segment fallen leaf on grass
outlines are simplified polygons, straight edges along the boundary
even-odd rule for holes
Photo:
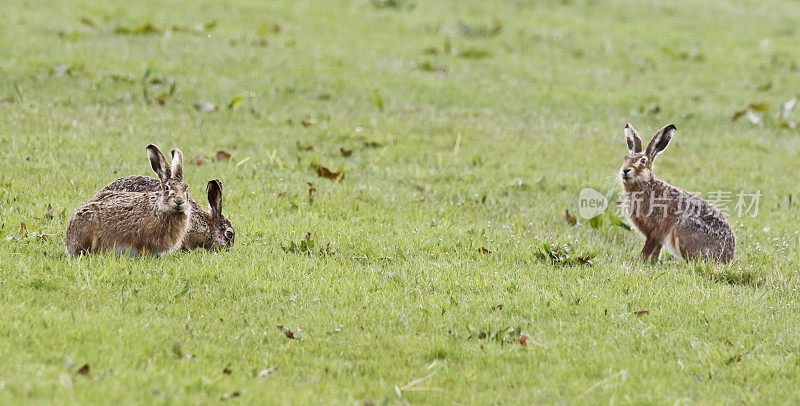
[[[377,142],[371,141],[366,141],[368,142],[363,142],[363,146],[367,148],[379,148],[383,146],[383,144]]]
[[[748,104],[748,107],[750,110],[764,112],[769,110],[770,108],[770,104],[765,102],[756,102]]]
[[[226,161],[230,159],[232,155],[228,152],[223,150],[219,150],[216,154],[216,160],[219,161]]]
[[[491,252],[491,251],[484,247],[480,247],[477,251],[482,254],[490,254]]]
[[[314,197],[314,193],[316,190],[313,186],[313,184],[309,182],[307,182],[307,183],[309,187],[308,191],[309,199],[309,204],[313,204]]]
[[[793,98],[782,104],[780,111],[778,115],[778,118],[783,120],[784,119],[788,118],[789,115],[795,106],[797,101],[797,98]]]
[[[529,337],[527,333],[523,333],[520,337],[519,339],[519,343],[523,346],[526,346],[528,337]]]
[[[226,375],[231,375],[232,373],[232,369],[231,371],[230,366],[228,366],[223,369],[223,373]]]
[[[257,374],[258,378],[265,378],[274,373],[278,370],[278,367],[279,366],[275,365],[267,369],[262,370]]]
[[[732,121],[735,121],[742,117],[746,115],[748,111],[747,109],[743,109],[743,110],[736,111],[732,117]]]
[[[330,100],[332,96],[330,94],[326,94],[322,93],[324,94],[320,94],[309,96],[310,100],[317,101],[323,101]]]
[[[244,101],[244,97],[242,96],[236,96],[228,103],[227,107],[228,111],[233,109]]]
[[[172,349],[173,354],[178,358],[184,358],[184,352],[182,351],[182,347],[180,342],[176,340],[173,344]]]
[[[239,391],[235,391],[230,394],[224,392],[220,399],[222,401],[224,401],[231,398],[235,398],[240,397],[240,393]]]
[[[294,339],[296,338],[294,334],[294,333],[289,330],[287,330],[283,331],[283,333],[286,337],[290,339]]]
[[[346,149],[343,147],[340,148],[340,152],[344,157],[348,157],[352,154],[353,150],[349,149]]]
[[[301,125],[305,127],[308,127],[312,125],[312,123],[308,120],[304,119],[301,121]]]
[[[645,310],[639,310],[641,311],[636,311],[634,314],[639,317],[649,314],[649,311]]]
[[[762,121],[761,116],[758,115],[749,110],[745,113],[745,117],[753,124],[756,125],[760,125]]]
[[[199,166],[203,164],[204,158],[202,157],[197,157],[195,161],[196,165]]]
[[[469,59],[477,59],[484,58],[492,56],[491,52],[478,48],[472,47],[458,53],[458,57]]]
[[[87,377],[91,376],[90,375],[90,367],[88,363],[82,366],[77,370],[77,374]]]
[[[162,30],[149,22],[139,26],[120,26],[116,28],[114,32],[117,34],[128,35],[138,35],[157,34],[161,34]]]
[[[734,364],[732,363],[740,362],[742,359],[742,354],[736,354],[728,359],[725,363],[727,365]]]
[[[570,210],[565,210],[565,218],[568,223],[573,226],[577,224],[577,219],[570,214],[569,211]]]
[[[198,111],[204,113],[210,112],[218,110],[218,106],[212,102],[206,101],[203,101],[196,103],[192,106]]]
[[[296,144],[297,149],[301,151],[312,151],[314,150],[314,146],[312,145],[303,145],[298,141]]]
[[[343,179],[344,175],[344,171],[334,172],[327,168],[321,165],[316,165],[316,172],[318,176],[334,180],[339,180]]]

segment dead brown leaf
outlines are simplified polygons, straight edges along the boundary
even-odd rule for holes
[[[230,366],[228,366],[223,369],[223,373],[226,375],[231,375],[232,373],[232,369],[231,371]]]
[[[573,226],[577,224],[577,219],[570,214],[569,211],[570,210],[565,210],[565,218],[568,223]]]
[[[318,176],[334,180],[339,180],[343,179],[344,175],[343,171],[341,172],[334,172],[327,168],[321,165],[316,165],[316,172]]]
[[[735,121],[740,118],[746,115],[748,110],[746,109],[742,110],[736,111],[732,117],[732,121]]]
[[[729,365],[734,363],[739,362],[742,360],[742,354],[737,354],[731,357],[726,361],[726,365]]]
[[[77,374],[87,377],[91,376],[90,375],[90,367],[88,363],[82,366],[77,370]]]
[[[641,311],[636,311],[634,314],[637,316],[641,317],[641,316],[649,314],[649,311],[645,310],[639,310]]]
[[[265,378],[274,373],[278,370],[278,367],[279,366],[275,365],[267,369],[261,370],[258,374],[258,378]]]
[[[289,330],[287,330],[283,331],[283,333],[286,337],[290,339],[294,339],[296,338],[294,334],[294,333]]]
[[[363,141],[363,146],[367,148],[379,148],[383,146],[383,144],[373,141],[365,141],[364,143]]]
[[[314,149],[313,145],[301,145],[298,140],[298,142],[296,142],[297,149],[301,151],[313,151]]]
[[[526,346],[528,337],[529,337],[527,333],[524,333],[520,336],[519,341],[522,346]]]
[[[216,157],[217,161],[225,161],[230,159],[232,155],[228,152],[223,150],[219,150],[216,154]]]
[[[348,157],[352,154],[353,150],[351,149],[347,149],[343,147],[340,148],[340,152],[344,157]]]
[[[480,247],[478,250],[479,253],[484,254],[490,254],[491,252],[491,251],[484,247]]]

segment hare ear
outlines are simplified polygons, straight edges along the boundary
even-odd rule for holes
[[[183,155],[180,149],[175,148],[171,151],[172,159],[171,168],[172,172],[172,176],[177,179],[182,179],[183,159]]]
[[[159,148],[152,144],[147,146],[147,152],[152,168],[162,182],[163,182],[170,178],[171,174],[170,169],[167,163],[166,159],[162,153]]]
[[[626,136],[626,140],[629,152],[629,156],[630,155],[642,152],[642,143],[641,138],[639,135],[630,123],[626,123],[624,130]]]
[[[660,130],[656,133],[651,141],[648,146],[645,153],[649,157],[651,161],[660,153],[665,150],[671,140],[676,130],[675,124],[669,124]]]
[[[217,179],[213,180],[208,182],[207,189],[207,195],[213,217],[222,217],[222,183]]]

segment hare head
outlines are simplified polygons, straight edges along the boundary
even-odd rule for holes
[[[211,236],[213,240],[211,245],[216,248],[224,248],[229,251],[234,245],[235,233],[231,223],[228,219],[223,216],[222,211],[222,183],[217,178],[208,182],[207,189],[207,195],[211,211],[211,220],[210,224],[211,230]]]
[[[182,179],[183,161],[183,156],[181,151],[176,148],[171,151],[172,159],[170,167],[161,151],[154,145],[151,144],[147,146],[148,156],[152,167],[154,171],[158,176],[161,186],[162,195],[159,204],[159,209],[164,212],[169,212],[180,213],[185,211],[189,205],[188,186]]]
[[[629,122],[624,127],[628,149],[628,154],[624,159],[623,165],[620,170],[620,176],[625,188],[630,189],[640,184],[648,182],[654,178],[652,167],[653,162],[657,155],[665,150],[677,128],[672,124],[667,125],[656,133],[643,153],[642,148],[642,141],[639,135]]]

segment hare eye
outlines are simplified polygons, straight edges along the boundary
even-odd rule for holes
[[[641,164],[645,164],[646,162],[646,158],[641,158],[640,162]]]
[[[169,185],[164,185],[164,189],[165,191],[169,191],[170,189]]]
[[[227,239],[231,239],[233,236],[233,232],[229,230],[225,232],[225,236]]]

